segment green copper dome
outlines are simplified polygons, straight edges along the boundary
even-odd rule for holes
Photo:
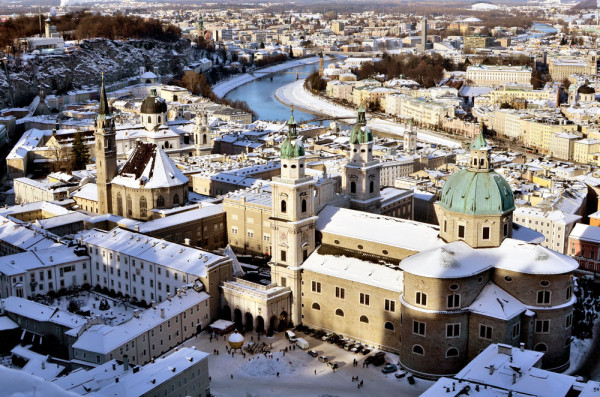
[[[509,184],[502,176],[491,170],[487,172],[476,172],[465,169],[455,173],[448,178],[443,187],[439,203],[444,208],[449,211],[474,215],[487,215],[504,213],[515,209],[513,192]]]
[[[301,157],[305,155],[305,151],[303,145],[301,141],[297,139],[292,139],[292,137],[288,135],[284,141],[281,146],[281,159],[291,159]]]
[[[367,143],[373,141],[373,135],[370,129],[366,125],[366,113],[364,108],[362,104],[361,104],[358,111],[357,121],[353,128],[351,132],[350,139],[350,143],[353,144]]]

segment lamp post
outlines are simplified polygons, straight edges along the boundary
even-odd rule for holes
[[[14,106],[13,89],[11,84],[10,79],[8,68],[8,59],[5,55],[2,59],[4,66],[6,77],[9,88],[9,94],[11,105],[11,107],[15,107]]]

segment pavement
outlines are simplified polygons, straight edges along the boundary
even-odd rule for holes
[[[309,341],[310,348],[338,363],[340,368],[333,372],[330,367],[297,347],[285,353],[280,351],[291,345],[282,333],[276,333],[273,338],[262,337],[261,341],[272,345],[271,353],[274,358],[268,358],[262,354],[253,355],[246,352],[245,358],[237,351],[233,357],[226,352],[226,340],[222,337],[210,341],[209,334],[204,332],[182,344],[188,347],[194,346],[199,350],[211,353],[209,357],[209,373],[211,377],[211,394],[218,397],[281,396],[291,397],[298,396],[356,396],[389,395],[418,396],[434,383],[430,381],[417,379],[415,385],[410,385],[406,378],[396,379],[394,374],[384,374],[380,371],[384,366],[363,368],[362,364],[367,356],[346,351],[336,346],[300,333],[297,336]],[[387,361],[397,363],[399,356],[387,353]],[[256,340],[256,333],[246,333],[246,342],[252,337]],[[362,387],[358,389],[358,382],[352,380],[353,376],[364,382]],[[357,367],[353,366],[353,359],[358,359]],[[213,353],[215,349],[219,350],[219,356]]]

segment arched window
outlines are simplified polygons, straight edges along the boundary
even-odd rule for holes
[[[312,305],[312,309],[316,310],[320,310],[320,305],[316,302],[315,301]]]
[[[306,199],[303,199],[301,205],[301,209],[303,213],[307,211],[307,204]]]
[[[122,216],[123,214],[123,208],[122,197],[120,192],[118,192],[117,195],[117,214],[118,216]]]
[[[163,196],[158,196],[157,201],[157,207],[160,208],[164,207],[165,206],[165,202]]]
[[[342,309],[338,309],[335,311],[335,315],[339,316],[344,317],[344,313]]]
[[[449,348],[446,352],[446,356],[447,358],[454,357],[458,357],[459,355],[459,351],[457,348],[451,347],[453,348]]]
[[[356,182],[352,181],[350,187],[351,194],[352,193],[356,193]]]
[[[395,328],[393,324],[394,323],[392,323],[388,321],[387,323],[386,321],[384,328],[385,326],[385,329],[393,331],[395,330]]]
[[[535,345],[534,350],[540,352],[547,352],[548,350],[547,345],[544,343],[539,343]]]
[[[424,355],[424,350],[422,346],[420,345],[413,345],[412,351],[414,354],[423,355]]]
[[[370,188],[369,186],[370,193],[373,193],[374,191],[374,181],[370,181]]]
[[[130,195],[127,195],[126,202],[127,212],[128,216],[132,216],[132,200]]]
[[[140,204],[139,202],[140,208],[140,217],[146,217],[147,215],[147,202],[146,198],[142,196],[140,199]]]
[[[285,200],[281,200],[281,211],[282,213],[286,213],[287,211],[287,204]]]
[[[360,322],[365,323],[369,324],[367,323],[369,323],[368,317],[364,315],[363,314],[360,318]]]
[[[207,136],[205,133],[203,136],[202,142],[203,144],[207,144]]]
[[[175,194],[173,198],[173,205],[179,205],[180,201],[179,195],[177,194]]]

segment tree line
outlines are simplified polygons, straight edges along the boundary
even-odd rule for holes
[[[427,88],[435,86],[442,78],[445,71],[460,70],[464,70],[465,64],[456,65],[452,60],[445,58],[438,54],[428,55],[401,54],[397,55],[382,54],[382,61],[374,62],[366,62],[358,69],[357,76],[358,80],[369,78],[380,74],[385,75],[387,79],[399,78],[401,75],[404,78],[411,79],[419,83],[423,87]]]
[[[171,42],[177,40],[182,36],[179,28],[173,25],[163,25],[158,19],[144,19],[140,17],[120,14],[106,16],[90,13],[86,11],[78,11],[51,18],[51,24],[57,27],[57,31],[63,32],[66,40],[80,40],[90,38],[123,39],[152,39]],[[10,18],[0,24],[0,48],[14,45],[17,39],[43,34],[45,16],[41,16],[42,24],[40,31],[40,15],[33,16],[19,16],[15,18]]]

